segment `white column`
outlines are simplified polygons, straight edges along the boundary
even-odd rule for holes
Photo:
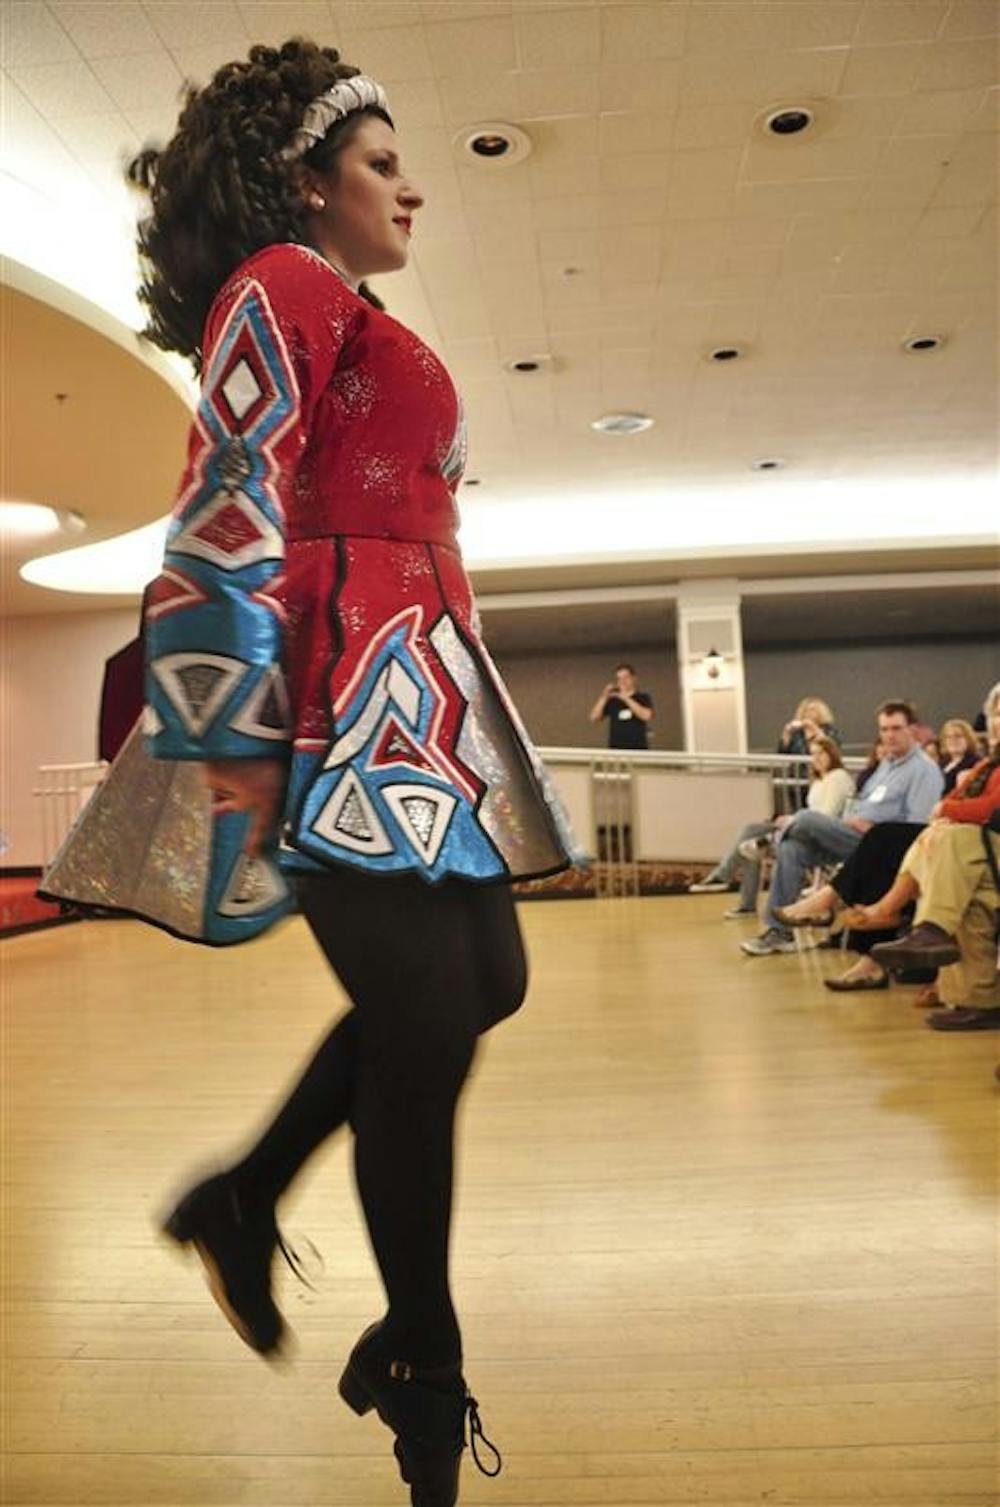
[[[682,582],[677,599],[677,642],[685,750],[691,752],[745,753],[747,749],[746,697],[741,622],[739,583],[735,578]]]

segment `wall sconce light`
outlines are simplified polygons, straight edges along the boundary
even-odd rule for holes
[[[705,674],[709,680],[715,681],[721,677],[724,665],[724,657],[713,645],[703,657],[702,664]]]

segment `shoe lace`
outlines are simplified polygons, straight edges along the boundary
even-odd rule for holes
[[[502,1458],[499,1451],[484,1433],[477,1400],[471,1394],[467,1394],[465,1402],[465,1410],[468,1422],[469,1436],[469,1443],[473,1459],[480,1472],[489,1477],[495,1477],[500,1473],[502,1466]],[[493,1466],[485,1464],[479,1453],[480,1442],[496,1460]]]

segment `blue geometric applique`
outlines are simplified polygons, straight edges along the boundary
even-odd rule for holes
[[[479,790],[438,739],[446,698],[417,642],[423,613],[418,605],[398,614],[371,642],[336,710],[336,734],[324,758],[314,757],[307,772],[297,754],[293,761],[292,842],[305,853],[320,858],[337,858],[377,871],[416,870],[432,881],[451,873],[482,879],[504,875],[506,866],[475,815]]]

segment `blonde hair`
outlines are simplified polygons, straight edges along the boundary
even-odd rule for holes
[[[937,740],[940,758],[946,756],[944,741],[950,732],[954,730],[958,731],[964,739],[967,751],[978,753],[979,749],[979,739],[973,727],[966,721],[962,719],[949,719],[942,724]]]
[[[983,706],[984,715],[988,722],[991,715],[991,710],[1000,699],[1000,682],[997,682],[987,694]]]
[[[806,715],[806,710],[811,707],[815,709],[816,715],[814,719],[823,725],[834,725],[834,719],[832,711],[828,705],[818,697],[812,696],[807,696],[800,701],[795,712],[795,720],[802,720]]]

